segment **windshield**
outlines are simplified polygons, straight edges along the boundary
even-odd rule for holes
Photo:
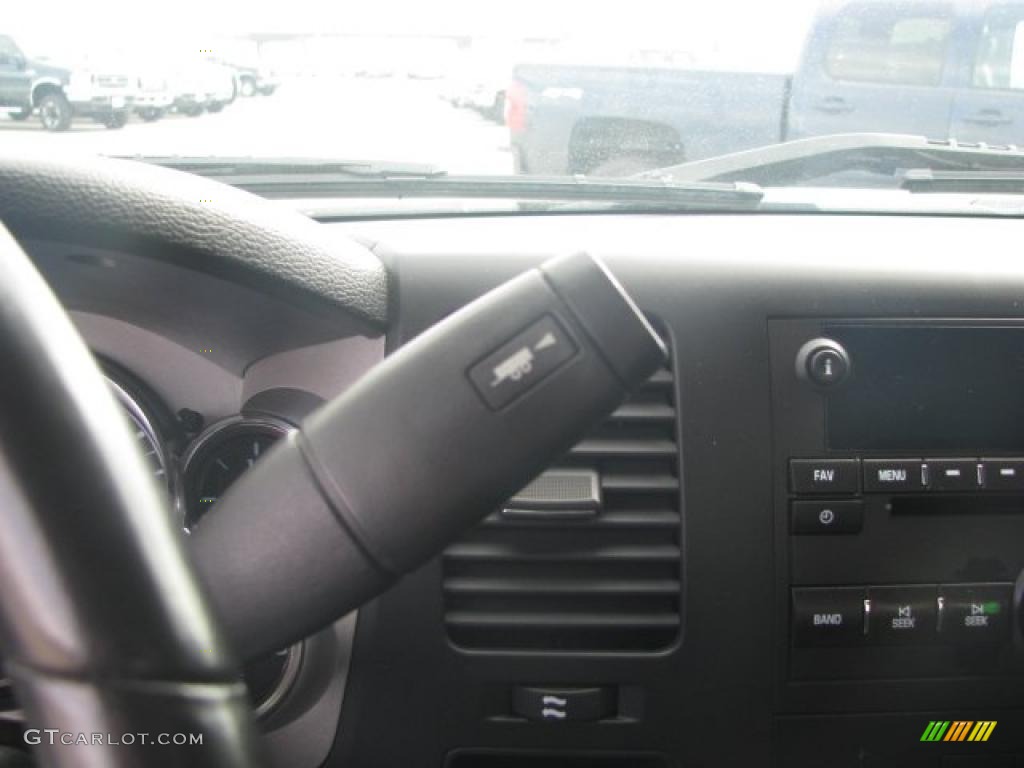
[[[465,207],[464,189],[475,198],[540,199],[529,181],[632,178],[634,185],[601,185],[597,199],[605,205],[623,189],[638,208],[656,199],[637,187],[707,184],[718,208],[730,206],[717,183],[757,185],[757,205],[797,205],[825,209],[943,209],[1017,213],[1024,184],[1024,154],[1017,150],[1024,124],[1024,6],[999,1],[797,0],[635,1],[619,8],[577,0],[497,5],[466,0],[383,0],[359,4],[301,0],[286,3],[180,0],[170,9],[121,0],[83,0],[43,3],[8,0],[0,27],[0,143],[19,152],[99,154],[142,159],[225,176],[224,166],[202,161],[231,160],[229,180],[278,197],[368,198],[411,205],[401,186],[345,187],[344,178],[433,179],[483,177],[477,185],[417,185],[415,207]],[[906,147],[916,141],[943,142],[954,151],[937,156]],[[561,186],[551,196],[576,205],[593,196]],[[304,191],[294,174],[309,182],[330,168],[331,186]],[[494,177],[523,179],[492,194],[479,185]],[[269,174],[291,174],[291,184],[269,191]],[[706,190],[671,197],[672,205],[692,205]],[[749,186],[734,198],[746,210],[754,198]]]

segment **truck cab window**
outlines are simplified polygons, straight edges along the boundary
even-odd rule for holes
[[[825,69],[833,79],[927,86],[937,86],[941,81],[947,45],[952,27],[951,19],[942,13],[917,13],[913,15],[899,15],[886,7],[854,6],[837,19],[833,37],[826,54]]]
[[[23,56],[21,52],[11,39],[6,37],[0,36],[0,67],[10,68],[16,65],[19,61],[23,60]]]
[[[979,41],[975,59],[972,83],[974,87],[996,89],[1024,89],[1024,7],[999,8],[988,14]]]

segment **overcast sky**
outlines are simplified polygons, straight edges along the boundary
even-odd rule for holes
[[[93,40],[130,38],[164,43],[177,38],[187,45],[213,44],[224,36],[254,32],[396,34],[452,34],[483,37],[552,37],[606,41],[611,47],[655,47],[717,51],[736,64],[780,68],[795,59],[817,0],[698,0],[635,0],[612,2],[591,0],[377,0],[356,3],[351,0],[168,0],[159,3],[142,0],[61,0],[18,2],[5,0],[3,26],[26,40],[74,40],[77,46]]]

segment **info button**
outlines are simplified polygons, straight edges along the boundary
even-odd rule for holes
[[[924,489],[921,459],[864,459],[862,463],[863,469],[863,483],[865,492],[907,492],[920,491]]]

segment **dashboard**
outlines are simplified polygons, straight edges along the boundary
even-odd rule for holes
[[[490,288],[555,254],[584,249],[605,260],[667,341],[672,361],[546,472],[426,565],[337,625],[250,668],[249,680],[275,765],[506,767],[740,766],[1018,766],[1024,759],[1024,636],[1020,622],[1024,540],[1024,269],[1011,248],[1021,223],[1009,219],[823,215],[619,215],[486,217],[324,223],[331,236],[356,239],[385,263],[390,275],[390,319],[381,330],[330,303],[125,249],[87,247],[40,239],[24,242],[101,362],[184,532],[214,506],[218,496],[290,429],[401,345]],[[554,501],[545,481],[563,489]]]

